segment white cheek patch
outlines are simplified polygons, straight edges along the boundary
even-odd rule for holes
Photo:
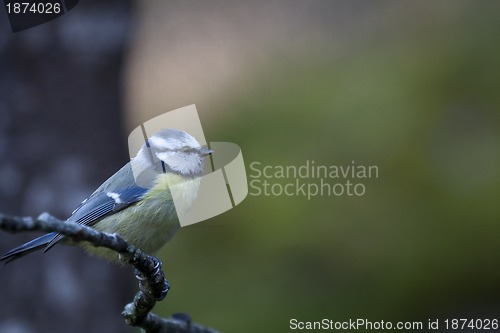
[[[166,163],[167,163],[167,158],[168,160],[169,154],[167,153],[157,153],[156,155],[158,159]]]
[[[170,148],[175,148],[172,146],[175,146],[175,141],[169,140],[155,136],[154,136],[149,139],[153,145],[153,146],[160,147],[165,149]]]
[[[124,203],[123,202],[120,198],[120,194],[113,192],[109,192],[108,191],[107,196],[111,198],[115,201],[116,204]]]

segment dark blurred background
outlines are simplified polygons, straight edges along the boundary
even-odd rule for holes
[[[0,7],[0,211],[8,214],[36,216],[45,210],[63,219],[104,180],[128,160],[127,133],[124,127],[122,79],[125,55],[129,42],[132,25],[132,5],[130,1],[108,1],[84,1],[72,11],[53,21],[15,34],[11,32],[5,9]],[[119,316],[123,306],[134,294],[134,284],[131,272],[87,256],[79,249],[62,247],[45,255],[38,253],[0,268],[0,333],[52,332],[125,332],[126,328]],[[35,237],[33,233],[13,235],[0,233],[0,253]]]
[[[287,332],[290,318],[313,321],[328,318],[339,321],[360,318],[385,321],[466,318],[495,318],[500,310],[500,245],[498,241],[500,208],[500,63],[500,3],[487,1],[252,1],[176,1],[154,2],[84,1],[60,19],[13,35],[1,13],[0,40],[0,211],[15,214],[37,214],[46,210],[63,217],[128,158],[126,140],[129,131],[150,118],[176,108],[196,103],[208,141],[230,141],[241,145],[246,166],[258,160],[263,165],[303,165],[307,159],[321,165],[377,165],[380,178],[365,180],[366,194],[361,197],[248,196],[237,208],[203,223],[183,228],[160,255],[173,290],[154,310],[163,316],[186,311],[197,321],[227,332]],[[88,258],[78,248],[59,247],[0,268],[0,332],[126,331],[119,313],[136,288],[130,270],[115,268],[97,258]],[[0,252],[29,239],[31,235],[0,234]]]

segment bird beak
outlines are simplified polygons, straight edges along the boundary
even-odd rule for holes
[[[214,151],[205,147],[200,147],[199,146],[198,151],[202,157],[204,157],[212,154],[213,152]]]

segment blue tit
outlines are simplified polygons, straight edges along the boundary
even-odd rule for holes
[[[154,255],[165,243],[171,239],[180,227],[178,217],[179,210],[187,212],[196,198],[200,179],[204,171],[204,157],[212,153],[212,151],[200,145],[196,139],[186,132],[175,129],[162,129],[145,142],[135,157],[107,180],[75,209],[66,221],[90,226],[102,232],[119,234],[126,240],[146,253]],[[2,256],[0,261],[12,261],[32,252],[43,248],[45,252],[61,241],[71,243],[63,235],[53,232],[42,236],[13,249]],[[113,261],[118,260],[118,253],[102,247],[96,247],[86,242],[78,243],[91,253],[96,254]],[[182,195],[182,200],[176,200],[175,205],[169,188],[175,185]]]

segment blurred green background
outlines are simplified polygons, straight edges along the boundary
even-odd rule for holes
[[[486,1],[450,2],[399,2],[353,3],[334,1],[309,1],[307,6],[282,2],[267,6],[278,17],[289,5],[296,8],[301,20],[291,14],[289,25],[267,22],[270,35],[279,30],[270,43],[249,39],[259,56],[250,56],[232,66],[225,87],[207,98],[189,100],[199,91],[211,90],[210,79],[199,73],[191,95],[178,97],[167,89],[165,99],[174,98],[171,108],[196,102],[208,140],[235,142],[241,146],[246,165],[258,160],[263,165],[303,165],[307,159],[321,165],[378,165],[380,178],[365,180],[366,194],[361,197],[317,196],[308,201],[305,197],[250,196],[235,209],[201,224],[183,228],[161,254],[172,288],[167,300],[158,305],[157,311],[165,315],[180,311],[189,313],[194,320],[227,332],[286,332],[293,317],[306,322],[326,318],[340,321],[359,318],[390,321],[459,318],[491,318],[499,315],[500,245],[498,241],[500,208],[500,76],[499,3]],[[165,20],[180,14],[196,30],[182,34],[184,40],[208,30],[203,27],[220,24],[217,19],[195,23],[202,9],[169,13]],[[211,38],[191,62],[198,63],[230,53],[217,51]],[[148,102],[132,92],[132,100],[153,114],[163,102],[148,94]],[[236,36],[258,28],[258,22],[244,20],[234,27]],[[132,76],[137,85],[162,82],[136,75]],[[156,38],[148,52],[153,53],[162,34],[155,29]],[[285,33],[290,30],[303,33],[295,39]],[[147,38],[148,29],[143,29],[137,39]],[[142,20],[153,20],[148,13],[145,9]],[[153,12],[162,13],[159,4]],[[153,68],[163,69],[160,61]],[[157,58],[170,56],[167,51]],[[291,180],[270,180],[283,183]]]
[[[497,318],[500,311],[500,221],[500,3],[495,1],[305,0],[189,0],[143,1],[83,1],[63,17],[21,33],[11,34],[5,13],[0,19],[0,212],[18,215],[35,215],[45,210],[63,218],[104,180],[128,160],[126,145],[129,132],[154,116],[195,103],[208,141],[229,141],[241,146],[248,176],[255,176],[249,164],[302,166],[309,160],[320,166],[377,165],[379,178],[356,180],[367,187],[364,196],[257,196],[249,196],[235,208],[208,221],[181,229],[159,255],[172,288],[166,300],[157,304],[154,311],[163,316],[185,311],[196,321],[227,333],[266,332],[290,332],[289,319],[304,321],[361,319],[393,321],[464,318]],[[3,268],[0,275],[0,332],[129,332],[119,314],[138,288],[130,270],[117,268],[95,257],[88,258],[80,248],[60,247],[46,255],[34,254]],[[13,236],[1,233],[2,252],[30,239],[34,235]],[[270,179],[283,185],[295,179]]]

